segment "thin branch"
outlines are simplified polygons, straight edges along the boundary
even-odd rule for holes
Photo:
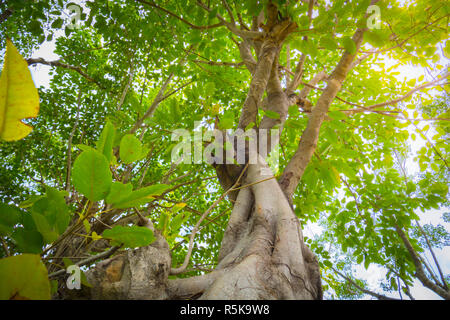
[[[162,101],[171,95],[179,90],[178,89],[167,95],[164,94],[169,84],[174,76],[174,72],[171,72],[161,87],[149,108],[147,110],[145,114],[139,119],[136,122],[130,131],[131,134],[135,133],[142,125],[146,119],[152,117],[156,109]],[[179,63],[180,65],[184,65],[187,57],[193,47],[191,46]],[[180,88],[181,89],[191,83],[189,82]]]
[[[357,104],[349,103],[347,103],[358,107],[361,109],[349,110],[342,110],[351,113],[369,111],[373,109],[383,107],[389,105],[394,105],[398,103],[412,95],[414,93],[423,89],[437,84],[448,77],[450,74],[450,72],[446,72],[442,77],[430,82],[428,82],[414,88],[402,96],[396,99],[380,103],[365,107]]]
[[[361,287],[355,282],[350,278],[346,276],[337,270],[333,267],[332,266],[332,270],[333,270],[339,275],[352,285],[357,289],[364,293],[368,294],[380,300],[398,300],[398,299],[385,296],[386,295],[379,294],[377,293]]]
[[[58,60],[52,61],[48,61],[42,58],[30,58],[26,60],[28,64],[28,65],[39,64],[41,64],[51,66],[60,67],[71,70],[75,71],[88,80],[88,81],[96,83],[100,88],[104,89],[104,87],[97,81],[84,72],[79,66],[74,66],[63,63]]]
[[[226,26],[232,33],[244,39],[253,39],[261,36],[263,34],[260,32],[256,31],[240,30],[236,27],[235,23],[231,23],[227,21],[218,13],[217,12],[216,16],[221,22],[221,24]],[[208,12],[212,11],[213,10],[200,1],[197,1],[196,4]]]
[[[286,85],[286,91],[288,95],[292,93],[293,93],[300,83],[302,78],[303,73],[303,69],[306,58],[307,57],[305,53],[302,53],[302,54],[296,68],[293,80],[288,84],[287,82]],[[310,28],[312,20],[313,7],[315,0],[309,0],[308,11],[308,29]],[[303,42],[308,40],[308,36],[306,34],[303,38]]]
[[[432,142],[422,131],[414,122],[408,119],[409,122],[416,128],[417,132],[419,132],[422,137],[426,139],[431,146],[435,152],[443,162],[447,169],[449,169],[449,166],[447,162],[436,147]]]
[[[421,262],[417,254],[411,244],[407,236],[403,230],[396,224],[394,224],[397,233],[403,242],[412,260],[416,270],[416,274],[417,278],[421,281],[423,285],[433,291],[446,300],[450,300],[450,291],[445,289],[434,283],[429,279],[427,277],[425,273]]]
[[[245,62],[234,63],[236,62],[223,62],[209,61],[197,60],[193,60],[191,61],[195,63],[199,63],[206,64],[216,66],[224,66],[239,67],[245,64],[243,63]]]
[[[222,0],[222,2],[228,13],[230,17],[231,23],[234,24],[235,24],[235,21],[232,11],[227,2],[227,0]]]
[[[424,237],[425,239],[432,256],[435,264],[438,270],[439,274],[441,278],[442,283],[442,287],[447,290],[449,289],[445,280],[445,278],[442,271],[439,263],[438,262],[433,250],[430,242],[427,235],[419,223],[419,221],[416,221],[416,224],[419,229]]]
[[[124,102],[126,96],[133,80],[134,75],[135,71],[134,64],[132,61],[131,63],[128,80],[123,90],[117,107],[117,111],[119,111],[121,108]]]
[[[180,267],[171,269],[169,274],[174,275],[179,274],[185,272],[186,269],[189,263],[193,248],[193,244],[194,238],[199,229],[200,226],[203,221],[214,208],[239,184],[242,177],[246,171],[248,167],[248,163],[241,172],[238,178],[231,188],[230,188],[219,197],[203,214],[194,227],[191,234],[187,253],[185,259],[183,263]]]
[[[77,107],[76,120],[71,132],[68,142],[67,159],[67,168],[66,185],[65,190],[70,193],[70,187],[71,189],[70,183],[72,163],[72,143],[73,137],[75,133],[79,123],[79,117],[81,105],[81,101],[82,91],[80,90],[78,95],[77,102]]]
[[[136,0],[138,2],[145,4],[162,11],[179,20],[191,27],[191,28],[199,30],[205,30],[219,27],[223,25],[223,23],[219,23],[211,25],[203,26],[198,26],[191,23],[185,19],[170,11],[158,5],[152,1]]]
[[[6,255],[7,256],[9,257],[11,255],[6,243],[3,238],[0,238],[2,245],[2,247]]]
[[[83,266],[89,264],[98,260],[110,257],[113,254],[121,247],[119,246],[115,246],[110,249],[97,255],[93,256],[90,257],[80,261],[77,263],[74,264],[78,266]],[[66,273],[66,272],[67,271],[64,269],[57,271],[49,275],[48,278],[53,278],[62,275]]]
[[[7,20],[12,14],[15,11],[11,8],[7,8],[5,11],[0,14],[0,24]]]
[[[392,47],[376,51],[365,52],[368,53],[373,54],[377,54],[392,50],[399,47],[401,48],[407,41],[415,36],[421,32],[442,19],[450,16],[449,14],[447,14],[429,23],[400,42],[394,46]]]

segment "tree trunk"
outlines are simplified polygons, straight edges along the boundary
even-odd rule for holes
[[[285,194],[286,188],[282,189],[264,159],[264,155],[260,155],[257,164],[249,164],[238,192],[229,193],[231,197],[236,199],[221,246],[216,269],[205,275],[180,279],[167,279],[171,269],[170,249],[164,238],[155,231],[158,240],[149,246],[126,252],[102,262],[88,272],[88,279],[94,287],[89,292],[85,291],[79,294],[95,299],[310,299],[322,299],[322,291],[318,261],[316,257],[304,243],[300,224]],[[278,120],[264,116],[258,129],[268,130],[279,124],[281,132],[286,116],[290,101],[281,86],[278,71],[278,58],[283,42],[287,36],[298,27],[288,19],[279,20],[278,8],[270,1],[267,8],[268,18],[260,37],[252,40],[244,39],[240,46],[241,56],[252,75],[249,91],[243,105],[238,128],[243,129],[252,123],[256,124],[258,109],[261,105],[264,92],[267,91],[266,108],[281,115]],[[236,182],[242,166],[224,165],[216,165],[217,176],[225,191]],[[288,184],[291,198],[298,179]],[[258,57],[256,62],[253,57],[250,48],[252,42]],[[317,128],[313,133],[318,133],[321,121],[318,121]],[[320,110],[319,119],[324,118]],[[310,160],[306,159],[304,165]]]

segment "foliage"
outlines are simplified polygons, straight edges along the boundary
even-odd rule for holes
[[[191,130],[201,122],[200,130],[236,128],[251,78],[241,59],[235,36],[225,26],[204,28],[219,23],[218,15],[231,19],[222,1],[211,1],[211,12],[205,11],[193,1],[153,1],[107,0],[84,1],[78,28],[72,28],[67,17],[67,1],[0,2],[0,13],[10,9],[12,14],[0,24],[0,48],[12,48],[7,35],[23,57],[32,57],[37,48],[51,44],[59,60],[51,65],[49,85],[39,87],[40,115],[24,121],[34,129],[26,138],[13,142],[0,141],[0,211],[1,263],[8,264],[17,258],[23,272],[41,255],[43,263],[39,264],[32,286],[42,284],[41,272],[55,272],[56,246],[70,237],[80,246],[111,239],[111,244],[131,248],[148,245],[155,239],[152,231],[135,225],[140,215],[150,219],[167,240],[172,250],[173,267],[182,264],[187,251],[188,237],[199,218],[224,191],[215,177],[215,169],[206,163],[192,164],[171,162],[171,153],[177,142],[171,139],[173,130],[181,128]],[[422,255],[430,249],[415,223],[424,215],[440,215],[448,208],[449,118],[448,84],[425,86],[434,78],[422,75],[403,77],[404,68],[422,71],[426,68],[433,76],[446,73],[449,54],[448,27],[449,5],[444,1],[414,0],[407,4],[402,1],[380,1],[381,28],[369,30],[357,55],[361,60],[348,75],[321,128],[316,150],[293,197],[293,207],[303,226],[318,225],[324,231],[319,235],[306,237],[308,245],[319,258],[324,286],[332,298],[362,298],[362,294],[332,269],[341,270],[361,287],[369,289],[367,282],[353,275],[354,266],[381,266],[385,272],[385,290],[397,291],[414,284],[416,268],[404,243],[396,232],[395,225],[405,231],[415,252]],[[319,1],[310,24],[307,1],[279,1],[280,15],[292,17],[299,30],[288,37],[278,58],[284,70],[296,71],[294,63],[304,54],[303,83],[308,83],[321,69],[330,74],[344,52],[356,53],[355,43],[351,38],[370,1]],[[232,203],[223,200],[213,209],[196,236],[190,271],[180,276],[186,277],[203,273],[201,266],[214,267]],[[295,104],[289,109],[280,140],[281,150],[277,175],[281,173],[295,153],[310,115]],[[229,1],[237,23],[238,12],[243,25],[251,27],[253,17],[266,6],[267,1]],[[424,224],[424,229],[434,249],[449,245],[447,212],[439,225]],[[12,291],[22,284],[12,284],[1,297],[49,298],[45,283],[45,295],[35,295],[34,287]],[[327,83],[321,82],[307,95],[312,104],[316,103]],[[28,62],[35,78],[45,75],[44,63]],[[5,89],[4,74],[19,74],[4,60],[0,90]],[[277,112],[259,110],[258,118],[280,118]],[[398,98],[403,99],[375,108],[369,107]],[[4,113],[3,99],[0,94],[0,116]],[[9,266],[0,275],[2,283]],[[421,84],[425,87],[406,95]],[[89,249],[84,254],[96,255]],[[291,74],[283,70],[283,77]]]

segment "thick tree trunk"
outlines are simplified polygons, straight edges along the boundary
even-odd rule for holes
[[[231,197],[236,200],[220,249],[217,268],[213,272],[197,277],[178,279],[167,279],[171,269],[170,250],[164,238],[155,231],[158,240],[149,246],[123,253],[98,264],[88,272],[88,278],[93,286],[89,292],[85,291],[80,294],[93,299],[277,299],[322,299],[322,291],[318,261],[315,256],[304,243],[300,224],[285,194],[286,188],[282,189],[262,156],[259,156],[257,164],[249,164],[238,192],[230,193]],[[257,124],[257,114],[262,102],[263,93],[267,90],[267,98],[263,107],[281,115],[278,120],[264,116],[258,128],[268,130],[279,124],[280,133],[286,120],[289,103],[288,97],[281,87],[278,72],[278,56],[283,42],[287,35],[296,29],[296,24],[287,19],[279,20],[278,8],[270,2],[267,7],[268,19],[261,37],[252,40],[259,60],[255,61],[251,53],[249,39],[244,39],[240,46],[241,57],[253,76],[247,97],[244,103],[238,127],[242,129],[253,123]],[[235,183],[243,166],[219,165],[216,168],[219,180],[226,191]]]
[[[261,299],[322,299],[322,291],[318,263],[315,256],[304,243],[300,224],[283,192],[268,166],[260,156],[258,164],[249,165],[243,184],[240,190],[222,241],[217,268],[212,273],[190,278],[168,280],[171,265],[170,250],[164,238],[156,232],[157,240],[149,246],[127,251],[102,262],[87,272],[88,279],[93,286],[89,291],[78,292],[78,298],[105,299]],[[71,295],[66,297],[77,298]]]
[[[322,294],[318,262],[314,255],[304,244],[299,221],[293,212],[287,199],[264,161],[260,157],[259,164],[249,165],[248,172],[244,184],[244,188],[240,190],[222,242],[217,270],[223,270],[205,290],[200,299],[320,299]]]

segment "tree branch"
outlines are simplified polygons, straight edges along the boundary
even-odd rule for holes
[[[211,25],[203,26],[198,26],[191,23],[185,19],[166,9],[158,5],[152,1],[139,0],[135,0],[141,3],[145,4],[162,11],[186,24],[192,28],[198,30],[205,30],[219,27],[223,25],[223,23],[219,23]]]
[[[359,109],[345,110],[344,111],[349,113],[350,114],[360,112],[369,111],[374,109],[383,107],[389,105],[394,105],[404,100],[416,92],[428,87],[438,84],[438,83],[447,78],[450,74],[450,72],[446,72],[443,76],[437,79],[430,82],[425,83],[414,88],[402,96],[396,99],[372,105],[367,107],[352,103],[348,103],[352,105],[359,107]]]
[[[445,278],[442,271],[437,259],[435,255],[430,242],[427,235],[419,223],[419,221],[416,221],[416,224],[419,229],[424,237],[434,261],[439,273],[442,283],[442,287],[447,290],[449,289],[445,280]]]
[[[450,291],[442,288],[438,285],[429,280],[425,273],[421,262],[404,231],[395,223],[394,226],[397,233],[403,242],[406,248],[409,253],[414,265],[416,270],[416,274],[417,278],[421,281],[423,285],[433,291],[440,296],[446,300],[450,300]]]
[[[100,88],[105,89],[101,84],[87,74],[78,66],[74,66],[63,63],[58,60],[54,61],[46,61],[45,59],[41,58],[30,58],[26,60],[28,64],[28,65],[39,64],[37,63],[42,64],[50,66],[60,67],[71,70],[75,71],[88,80],[88,81],[96,83]]]
[[[334,271],[348,282],[357,289],[364,293],[368,294],[380,300],[398,300],[398,299],[385,296],[366,289],[361,287],[355,282],[350,278],[344,275],[333,267],[332,268]]]
[[[75,263],[75,265],[80,266],[88,265],[89,264],[96,261],[97,260],[107,258],[109,257],[117,251],[120,247],[121,246],[115,246],[110,249],[109,250],[82,260],[77,263]],[[62,275],[66,273],[66,269],[63,269],[50,274],[49,274],[48,278],[54,278],[58,276]]]
[[[217,12],[216,17],[221,21],[221,25],[225,25],[232,33],[244,39],[253,39],[262,36],[262,32],[255,31],[241,30],[236,27],[235,22],[231,23],[227,21],[218,13]],[[196,4],[208,12],[212,11],[213,10],[200,1],[197,1]]]
[[[76,120],[71,132],[68,142],[67,159],[67,170],[66,183],[65,190],[70,193],[70,182],[71,176],[72,160],[72,140],[78,125],[79,121],[79,117],[81,105],[81,100],[82,92],[80,89],[77,100],[77,107]]]
[[[280,185],[290,201],[299,182],[316,148],[321,125],[324,120],[330,106],[340,89],[350,69],[351,63],[354,59],[358,50],[363,42],[363,35],[367,28],[362,29],[358,28],[352,39],[354,41],[356,48],[355,54],[345,52],[334,70],[327,81],[327,85],[312,111],[311,116],[309,117],[307,126],[302,135],[298,149],[286,167],[280,179]]]
[[[194,238],[199,229],[200,226],[203,221],[208,215],[230,192],[234,191],[234,189],[239,183],[249,164],[247,164],[232,187],[230,188],[217,199],[203,214],[197,222],[192,231],[190,238],[188,250],[183,263],[180,267],[171,269],[169,274],[174,275],[179,274],[185,272],[186,269],[189,263],[193,248],[193,244]]]

